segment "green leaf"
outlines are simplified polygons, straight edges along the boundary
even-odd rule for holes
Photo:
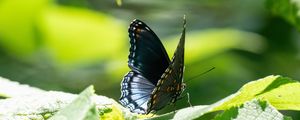
[[[211,112],[230,109],[230,108],[239,106],[253,99],[257,99],[267,101],[278,110],[300,110],[300,82],[285,77],[277,76],[272,75],[255,81],[250,82],[245,85],[237,92],[211,105],[207,106],[197,106],[186,108],[179,110],[175,113],[169,113],[159,116],[152,118],[153,119],[167,118],[180,119],[194,119],[199,117],[209,112]],[[262,102],[257,103],[263,108],[261,109],[267,109],[268,105]]]
[[[237,117],[239,113],[238,112],[238,108],[237,107],[233,107],[229,109],[224,111],[222,114],[218,114],[214,119],[215,120],[230,120]]]
[[[242,104],[246,101],[248,101],[254,98],[260,99],[268,101],[271,105],[280,110],[300,110],[300,83],[297,81],[293,80],[289,78],[278,76],[269,76],[262,79],[248,83],[241,88],[237,93],[235,93],[233,98],[223,103],[219,106],[214,109],[217,110],[222,110],[227,109],[233,106],[238,106]]]
[[[120,6],[122,5],[122,0],[116,0],[117,5]]]
[[[78,63],[99,61],[99,59],[119,59],[120,55],[119,53],[123,51],[123,47],[127,44],[126,37],[127,39],[126,27],[122,22],[106,14],[85,9],[72,7],[60,6],[53,4],[52,0],[38,0],[40,1],[32,0],[23,1],[15,0],[2,0],[0,3],[0,43],[3,48],[8,54],[19,57],[26,57],[32,54],[38,50],[45,51],[51,55],[54,59],[60,63],[71,64]],[[102,47],[99,47],[100,43]]]
[[[94,91],[93,86],[90,86],[81,93],[80,94],[75,100],[64,108],[59,111],[54,116],[49,119],[52,120],[60,120],[64,119],[77,120],[99,120],[99,118],[98,109],[96,109],[96,105],[92,100],[92,96],[94,95]]]
[[[5,51],[11,55],[19,57],[21,56],[23,57],[27,55],[31,55],[37,48],[38,43],[39,43],[36,32],[36,27],[35,20],[36,22],[36,17],[40,12],[40,11],[48,5],[52,0],[28,0],[24,1],[16,0],[1,0],[0,5],[0,40],[1,47],[5,49]]]
[[[22,84],[0,77],[0,95],[2,95],[5,97],[11,97],[6,99],[0,99],[0,119],[11,119],[9,120],[29,119],[42,120],[47,119],[54,115],[58,111],[62,112],[59,117],[63,116],[68,117],[76,114],[78,118],[83,117],[84,115],[88,118],[95,118],[89,115],[95,116],[95,114],[99,114],[101,119],[127,119],[146,118],[152,115],[142,116],[132,113],[127,109],[123,107],[113,99],[103,96],[93,94],[93,89],[89,88],[79,95],[67,93],[56,91],[45,91],[37,88]],[[73,112],[79,112],[80,111],[87,114],[77,114]],[[93,110],[95,106],[97,111]],[[95,101],[96,107],[94,104]]]
[[[257,120],[258,118],[264,120],[285,120],[286,118],[286,116],[284,116],[272,106],[265,101],[261,101],[257,100],[254,99],[254,100],[244,103],[242,106],[238,107],[233,107],[228,110],[225,110],[222,114],[217,116],[214,120],[232,120],[230,119],[239,120]],[[264,104],[261,104],[262,103]]]
[[[284,120],[294,120],[292,118],[288,116],[284,116]]]
[[[266,3],[267,8],[274,14],[282,17],[288,21],[292,24],[299,30],[300,30],[300,14],[299,16],[300,8],[300,0],[267,0]]]
[[[0,77],[0,97],[8,98],[22,96],[26,96],[34,94],[36,94],[41,93],[46,91],[37,88],[31,87],[30,86],[25,84],[21,84],[17,82],[13,81],[10,81],[7,79]]]
[[[67,65],[85,62],[99,62],[99,60],[115,59],[120,60],[120,53],[124,52],[123,47],[129,42],[123,39],[127,39],[126,26],[116,19],[112,17],[102,13],[84,9],[70,7],[56,6],[52,6],[54,7],[49,7],[43,11],[43,15],[39,16],[38,23],[39,28],[41,31],[41,35],[44,41],[45,48],[52,56],[53,54],[54,59],[60,63],[67,64]],[[124,53],[124,58],[126,58],[125,55]]]

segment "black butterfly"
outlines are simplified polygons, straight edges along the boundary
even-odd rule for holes
[[[175,103],[184,89],[185,85],[183,82],[184,56],[185,32],[186,21],[184,17],[183,29],[181,37],[179,43],[171,61],[164,47],[159,39],[155,33],[143,22],[139,20],[135,19],[130,25],[128,30],[131,44],[128,65],[130,67],[131,71],[126,74],[123,79],[121,83],[121,92],[120,103],[131,110],[131,112],[142,114],[147,114],[154,111],[161,109],[165,106],[170,103]]]

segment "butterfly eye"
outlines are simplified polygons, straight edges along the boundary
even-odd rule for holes
[[[186,84],[184,83],[182,83],[181,86],[182,91],[184,91],[186,88]]]

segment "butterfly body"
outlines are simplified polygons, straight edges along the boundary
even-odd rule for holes
[[[139,20],[134,20],[130,25],[128,30],[130,39],[130,53],[128,57],[128,65],[131,71],[126,74],[123,79],[121,83],[121,92],[120,103],[124,106],[130,109],[133,113],[146,114],[161,109],[165,106],[170,103],[175,103],[178,98],[182,92],[184,88],[185,84],[183,82],[184,56],[185,28],[185,18],[184,21],[184,26],[182,34],[179,43],[171,61],[164,47],[159,39],[153,31],[143,22]]]

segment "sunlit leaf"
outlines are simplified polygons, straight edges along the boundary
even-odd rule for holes
[[[245,85],[237,92],[211,105],[207,106],[196,106],[182,109],[175,113],[169,113],[153,118],[154,119],[167,118],[188,119],[192,119],[197,118],[209,112],[224,110],[230,109],[230,108],[239,106],[250,100],[255,99],[263,100],[267,101],[278,110],[300,110],[300,101],[299,103],[300,95],[300,83],[294,80],[285,77],[277,76],[269,76],[258,80],[250,82]],[[265,106],[262,103],[261,106]]]
[[[298,30],[300,30],[300,0],[267,0],[266,2],[266,6],[270,9],[272,13],[282,17],[288,21],[296,27],[297,27]]]
[[[120,6],[122,5],[122,0],[116,0],[117,5]]]
[[[226,110],[221,114],[217,116],[214,120],[254,120],[260,119],[263,120],[285,120],[285,117],[278,111],[272,106],[265,101],[252,100],[243,104],[242,106],[238,107],[234,107],[230,109]],[[263,103],[265,104],[260,104]]]
[[[72,118],[77,117],[78,119],[85,118],[94,118],[95,114],[100,115],[100,116],[96,118],[107,119],[123,119],[121,118],[129,119],[136,118],[136,115],[130,113],[127,109],[123,108],[115,101],[113,99],[102,96],[94,95],[93,90],[91,87],[87,89],[82,93],[79,96],[74,94],[67,93],[55,91],[49,91],[41,90],[37,88],[4,79],[5,78],[0,78],[0,94],[6,95],[12,98],[0,99],[0,119],[20,120],[29,119],[42,120],[47,119],[55,115],[58,117]],[[57,111],[61,111],[57,115],[56,115]],[[10,90],[17,90],[14,92],[8,90]]]
[[[13,97],[24,96],[34,94],[40,93],[45,91],[42,90],[37,88],[31,87],[27,85],[21,84],[17,82],[10,81],[7,79],[0,77],[0,98],[3,97],[8,98]]]
[[[111,58],[119,59],[120,55],[119,53],[123,50],[127,42],[127,33],[126,27],[119,21],[111,17],[101,13],[97,13],[89,10],[76,8],[55,6],[57,7],[51,7],[44,11],[39,21],[45,42],[45,47],[59,62],[69,64],[81,62],[91,62],[107,59],[113,59]]]
[[[296,81],[289,78],[278,76],[269,76],[262,79],[255,81],[249,83],[245,85],[236,93],[235,94],[233,98],[223,103],[219,106],[214,109],[217,110],[222,110],[227,109],[233,106],[237,106],[244,103],[246,101],[248,101],[254,98],[266,100],[273,106],[277,109],[282,110],[300,110],[300,83]]]
[[[75,100],[64,108],[57,112],[54,116],[49,119],[52,120],[60,120],[64,119],[77,120],[99,120],[98,110],[96,109],[96,105],[92,100],[92,96],[94,95],[94,91],[93,86],[91,86],[89,87],[81,93],[80,94]]]
[[[37,27],[35,23],[36,19],[36,16],[40,13],[40,9],[41,10],[47,6],[49,2],[49,0],[28,0],[24,1],[16,0],[1,0],[0,5],[0,41],[1,47],[3,47],[6,51],[8,53],[14,56],[21,57],[23,57],[27,55],[30,55],[36,50],[39,43],[36,28]]]

